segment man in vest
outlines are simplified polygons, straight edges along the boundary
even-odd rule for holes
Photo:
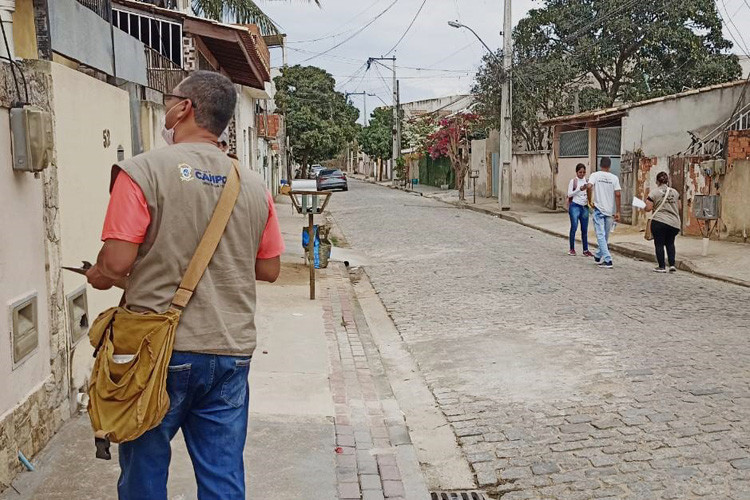
[[[117,486],[120,500],[166,500],[171,438],[181,429],[193,464],[201,500],[245,500],[243,452],[246,438],[248,411],[248,371],[256,340],[254,317],[256,302],[256,280],[274,282],[280,273],[280,257],[284,246],[272,200],[259,176],[241,168],[241,191],[218,248],[182,315],[177,331],[166,384],[171,406],[161,424],[135,440],[119,445],[121,475]],[[218,138],[234,114],[237,97],[232,81],[217,73],[198,71],[181,82],[165,99],[166,111],[163,135],[168,146],[120,162],[113,167],[110,200],[102,236],[104,243],[95,266],[87,274],[89,283],[97,289],[107,289],[127,278],[124,301],[131,310],[166,312],[184,272],[208,224],[233,163],[218,147]]]

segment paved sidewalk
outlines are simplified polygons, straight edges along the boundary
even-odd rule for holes
[[[708,256],[702,256],[702,242],[700,238],[680,236],[676,239],[677,254],[677,268],[699,275],[744,286],[750,288],[750,248],[747,244],[712,240],[709,245]],[[529,204],[514,204],[511,211],[502,211],[494,198],[477,197],[474,205],[471,190],[467,190],[465,203],[459,203],[457,190],[443,190],[430,186],[417,185],[412,189],[402,189],[408,192],[412,192],[464,208],[509,220],[568,240],[569,224],[568,213]],[[610,250],[621,254],[640,259],[655,262],[654,248],[653,243],[645,240],[642,231],[627,224],[618,224],[610,239]],[[592,222],[589,226],[589,242],[591,247],[596,248],[596,238]],[[393,188],[392,181],[375,183]],[[561,252],[567,252],[567,244],[561,244]],[[580,230],[577,236],[579,253],[580,251]]]
[[[245,458],[247,499],[304,500],[425,500],[429,498],[404,418],[385,376],[383,366],[343,264],[332,262],[328,269],[318,271],[318,300],[309,301],[308,268],[304,266],[300,235],[304,219],[292,212],[290,202],[282,197],[276,202],[287,248],[282,260],[282,275],[276,284],[259,284],[257,321],[259,342],[253,358],[250,377],[250,416]],[[0,495],[0,500],[99,500],[116,497],[117,467],[117,447],[113,446],[113,461],[95,460],[93,442],[87,415],[82,414],[71,420],[40,454],[32,459],[37,471],[20,474],[9,489]],[[192,467],[180,432],[174,440],[169,482],[169,500],[197,499]]]

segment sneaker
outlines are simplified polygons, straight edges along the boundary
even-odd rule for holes
[[[590,251],[586,250],[587,251],[584,251],[582,255],[586,257],[594,257],[594,253],[593,255]]]
[[[601,257],[594,256],[594,261],[596,264],[600,264],[601,260]]]
[[[670,266],[669,268],[669,272],[671,273],[675,273],[677,270],[678,269],[674,266]]]
[[[653,272],[661,273],[665,273],[668,271],[664,268],[658,267],[653,269]]]
[[[568,255],[572,256],[576,256],[576,251],[574,249],[570,249],[572,250],[569,250]]]
[[[609,262],[602,262],[598,265],[600,268],[611,269],[613,268],[613,264],[610,260]]]

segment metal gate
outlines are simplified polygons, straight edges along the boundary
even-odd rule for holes
[[[681,230],[684,229],[685,215],[685,184],[686,166],[689,165],[689,158],[684,156],[670,156],[668,162],[670,181],[670,186],[679,193],[679,208],[681,216]]]
[[[500,164],[499,153],[492,153],[492,197],[497,198],[499,195],[499,188],[500,168]]]
[[[636,174],[639,164],[640,156],[635,153],[627,153],[621,157],[620,170],[621,196],[621,212],[622,222],[629,224],[633,224],[636,222],[634,216],[632,200],[635,193],[636,179]]]

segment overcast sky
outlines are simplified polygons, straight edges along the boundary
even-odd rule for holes
[[[298,0],[287,2],[265,0],[259,3],[266,13],[276,21],[287,35],[288,63],[320,66],[335,76],[340,91],[376,93],[378,97],[368,97],[368,112],[384,101],[390,104],[392,72],[382,67],[365,72],[363,67],[368,57],[377,57],[386,54],[404,33],[424,1],[424,7],[407,34],[395,50],[402,102],[468,92],[481,57],[486,50],[468,30],[448,27],[447,20],[457,20],[473,29],[493,50],[502,44],[502,0],[320,0],[321,7]],[[750,53],[750,2],[746,0],[718,0],[719,8],[725,19],[731,18],[737,27],[733,37],[744,36]],[[513,0],[513,21],[514,25],[532,8],[540,6],[539,0]],[[395,1],[394,5],[368,27],[349,40],[344,41],[390,6]],[[351,98],[362,109],[362,96]],[[342,42],[340,46],[321,56],[315,56]],[[274,63],[280,63],[280,53],[274,55]],[[743,50],[735,45],[734,52],[741,54]],[[725,26],[725,37],[732,39]]]

